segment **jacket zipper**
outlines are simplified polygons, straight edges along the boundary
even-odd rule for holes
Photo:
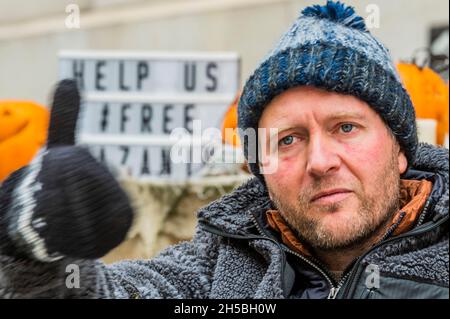
[[[359,265],[359,261],[361,260],[374,250],[385,244],[390,243],[395,240],[401,239],[408,236],[414,236],[414,233],[405,234],[402,236],[400,236],[387,240],[390,234],[389,229],[386,234],[378,244],[374,246],[368,251],[363,255],[356,259],[352,268],[347,274],[340,282],[339,289],[335,293],[334,297],[335,299],[339,291],[346,282],[346,281],[352,274],[352,278],[349,280],[343,295],[345,295],[348,291],[348,287],[351,285],[354,278],[353,273],[355,273]],[[424,207],[417,223],[416,227],[420,226],[423,222],[427,214],[431,201],[432,200],[428,199]]]
[[[330,292],[327,298],[328,299],[334,299],[338,292],[341,286],[340,283],[336,286],[327,274],[325,270],[324,270],[313,262],[299,254],[291,250],[285,248],[281,248],[286,252],[289,253],[299,258],[306,263],[318,271],[325,278],[328,283],[330,287]]]
[[[211,233],[221,236],[230,238],[250,240],[255,240],[259,239],[268,240],[272,242],[279,247],[280,251],[289,253],[297,257],[316,270],[325,278],[328,283],[330,287],[330,291],[326,299],[335,299],[338,293],[349,276],[351,272],[349,272],[341,279],[337,285],[334,284],[333,281],[324,269],[317,265],[312,261],[301,255],[289,249],[284,247],[274,239],[271,238],[264,234],[257,221],[253,214],[250,214],[254,224],[261,236],[247,236],[231,234],[225,232],[211,225],[202,220],[199,220],[205,230]],[[284,277],[284,263],[286,263],[285,255],[283,252],[283,264],[281,268],[281,281]]]
[[[352,271],[348,271],[346,275],[345,274],[339,282],[336,288],[331,288],[328,298],[329,299],[336,299],[337,296],[339,292],[343,286],[346,282],[350,275]]]
[[[339,286],[335,286],[332,279],[330,277],[324,269],[323,269],[312,261],[298,253],[282,246],[277,242],[276,242],[281,249],[283,251],[291,254],[297,257],[309,265],[316,270],[325,278],[328,283],[330,287],[330,292],[328,298],[330,300],[332,296],[339,291]],[[264,238],[272,240],[272,239],[266,236],[257,221],[255,216],[252,214],[250,214],[255,225],[258,231]]]
[[[431,203],[431,198],[428,198],[423,209],[418,221],[416,227],[421,225],[423,222],[428,212],[429,207]]]
[[[439,220],[435,221],[431,221],[432,224],[421,229],[404,234],[377,244],[364,254],[358,258],[358,260],[352,268],[347,277],[350,277],[347,284],[344,289],[342,294],[340,297],[343,299],[349,293],[350,287],[353,283],[356,275],[356,271],[359,267],[361,261],[371,253],[382,246],[401,240],[405,238],[421,235],[430,231],[440,226],[448,220],[448,214]],[[343,282],[340,288],[341,288],[345,282]],[[338,291],[335,297],[337,296]]]

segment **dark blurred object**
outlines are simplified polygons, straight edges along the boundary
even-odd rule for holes
[[[16,254],[20,253],[37,260],[45,262],[51,262],[67,256],[71,257],[93,259],[101,257],[122,242],[131,226],[133,213],[127,196],[106,168],[97,162],[86,149],[74,146],[74,132],[80,104],[80,97],[75,81],[65,80],[60,82],[55,92],[51,114],[48,142],[48,148],[40,151],[30,164],[11,175],[2,186],[0,202],[0,232],[3,236],[7,233],[7,239],[2,238],[2,245],[9,241],[8,253]]]
[[[445,80],[449,81],[449,26],[436,27],[431,29],[430,38],[430,45],[429,43],[430,51],[430,67],[442,76]]]

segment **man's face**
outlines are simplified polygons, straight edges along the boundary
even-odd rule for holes
[[[400,176],[406,169],[408,162],[379,115],[364,102],[352,96],[333,93],[310,87],[297,87],[284,92],[275,98],[265,109],[259,123],[260,128],[278,128],[278,134],[275,146],[277,152],[272,148],[264,161],[265,165],[273,165],[273,161],[278,161],[277,168],[273,174],[264,175],[271,198],[283,216],[300,238],[315,248],[323,250],[332,250],[349,248],[362,243],[379,231],[398,207],[398,199]]]

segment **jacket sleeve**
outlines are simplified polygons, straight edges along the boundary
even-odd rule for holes
[[[217,256],[218,238],[214,235],[201,231],[198,227],[193,240],[169,247],[153,259],[145,260],[129,260],[107,265],[100,261],[78,260],[66,258],[52,263],[43,263],[20,257],[0,254],[0,298],[207,298],[209,293]]]

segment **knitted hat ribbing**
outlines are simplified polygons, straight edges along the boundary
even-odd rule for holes
[[[244,152],[251,170],[256,176],[261,177],[258,166],[256,145],[248,142],[243,133],[248,127],[257,130],[259,120],[266,106],[275,96],[292,87],[308,85],[339,93],[353,95],[369,104],[381,117],[391,130],[405,154],[409,163],[413,162],[418,143],[415,114],[409,95],[403,87],[391,59],[389,52],[367,29],[363,19],[355,13],[354,9],[339,2],[328,1],[325,6],[314,5],[303,10],[301,15],[294,23],[288,32],[283,35],[279,43],[266,57],[246,82],[238,105],[238,123],[244,148]]]

